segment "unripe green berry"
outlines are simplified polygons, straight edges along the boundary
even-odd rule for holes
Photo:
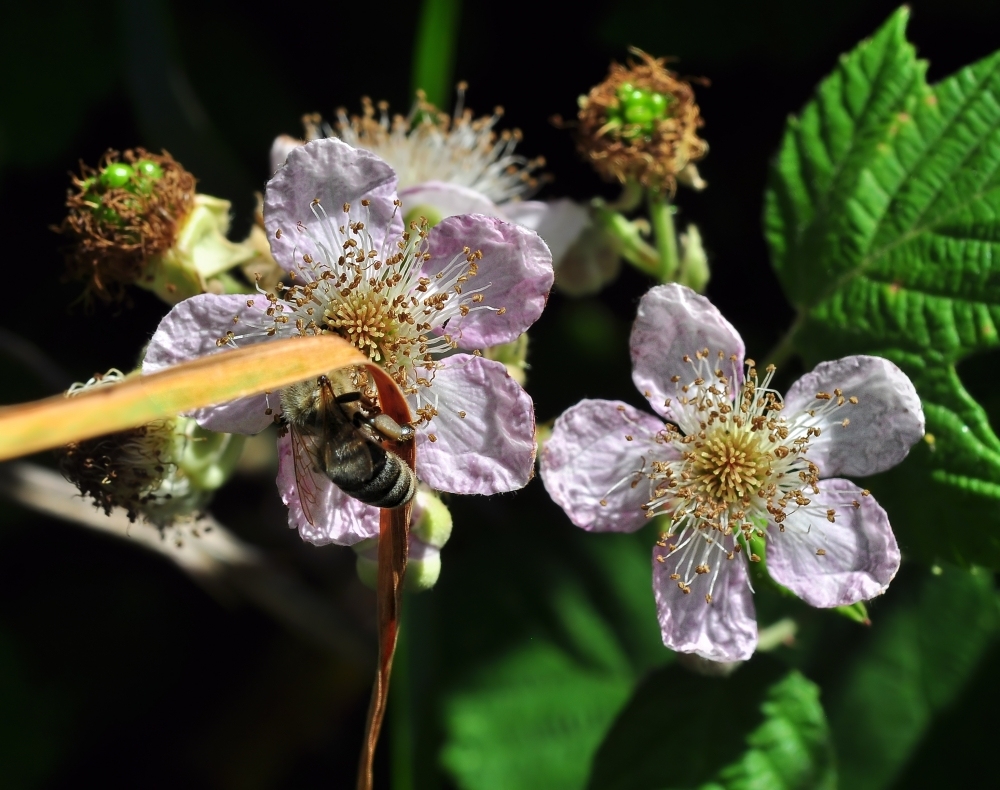
[[[100,182],[104,187],[111,188],[121,188],[126,186],[130,183],[134,173],[133,167],[125,163],[114,163],[105,168],[100,177]]]
[[[610,123],[626,124],[634,128],[625,131],[626,136],[635,136],[642,133],[648,134],[654,131],[656,121],[666,118],[669,96],[642,88],[636,88],[627,82],[619,87],[616,93],[618,105],[607,109],[607,118]]]
[[[135,170],[139,175],[153,180],[157,180],[163,176],[163,170],[158,164],[150,160],[141,160],[135,163]]]

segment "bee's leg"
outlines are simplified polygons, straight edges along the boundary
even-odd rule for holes
[[[369,427],[375,432],[386,438],[400,442],[409,440],[414,437],[414,429],[408,425],[401,426],[387,414],[382,413],[370,418],[366,421]]]

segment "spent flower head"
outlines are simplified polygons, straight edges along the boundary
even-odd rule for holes
[[[515,340],[541,314],[553,279],[549,250],[535,233],[495,218],[478,215],[449,217],[432,228],[414,221],[404,225],[394,170],[375,155],[326,137],[295,148],[266,188],[264,220],[274,259],[286,270],[290,284],[248,296],[199,295],[176,306],[160,325],[148,349],[143,369],[151,370],[226,348],[288,336],[334,334],[348,340],[391,376],[407,396],[414,420],[420,479],[439,491],[487,494],[519,488],[531,478],[534,455],[534,419],[531,400],[501,363],[482,357],[482,349]],[[292,436],[279,439],[279,488],[290,510],[290,524],[313,543],[354,543],[378,533],[378,509],[345,495],[319,467],[296,474]],[[241,400],[198,412],[199,423],[217,430],[254,434],[268,425],[283,402],[280,393]],[[368,416],[378,416],[378,393],[359,382]]]
[[[654,417],[619,402],[588,400],[575,405],[558,419],[542,456],[541,474],[547,490],[577,526],[594,531],[635,531],[653,516],[663,516],[666,526],[653,550],[653,583],[665,645],[716,661],[744,660],[755,650],[757,634],[747,563],[766,559],[770,576],[812,606],[847,606],[883,593],[898,568],[900,555],[885,513],[868,492],[840,476],[866,476],[899,464],[924,431],[924,419],[918,395],[906,375],[885,359],[860,355],[822,364],[792,385],[784,399],[772,388],[773,365],[761,374],[753,360],[745,360],[742,339],[707,299],[678,284],[654,287],[641,301],[631,340],[634,382],[660,417]]]
[[[107,514],[117,507],[123,508],[131,521],[141,518],[162,529],[179,521],[188,521],[197,517],[211,499],[212,493],[226,481],[234,469],[243,445],[242,437],[213,433],[200,428],[192,418],[176,417],[155,421],[129,430],[72,443],[56,451],[60,468],[65,477]],[[112,368],[106,374],[96,375],[85,383],[74,384],[66,394],[70,397],[95,388],[111,386],[124,380],[125,375]]]
[[[664,67],[665,60],[653,57],[637,49],[631,49],[641,62],[629,61],[628,65],[611,64],[607,78],[579,100],[577,141],[580,152],[604,178],[624,183],[632,180],[652,189],[674,193],[678,180],[699,188],[704,186],[692,164],[706,155],[709,145],[696,134],[703,123],[691,84]]]
[[[209,279],[252,256],[252,251],[227,241],[230,202],[195,192],[195,178],[166,152],[157,155],[140,148],[123,152],[108,151],[97,169],[81,163],[81,175],[73,178],[74,188],[67,193],[67,216],[57,229],[69,240],[66,251],[67,276],[87,282],[87,294],[110,302],[124,299],[127,285],[137,285],[153,292],[170,304],[209,289]]]

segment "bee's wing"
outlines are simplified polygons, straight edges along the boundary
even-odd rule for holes
[[[312,526],[316,526],[315,514],[319,495],[314,470],[316,456],[315,439],[304,435],[292,425],[289,429],[295,483],[302,512],[305,519]]]
[[[282,500],[289,508],[289,526],[297,530],[304,540],[317,545],[332,543],[347,545],[379,535],[379,509],[361,502],[343,493],[317,465],[313,453],[318,450],[321,437],[308,432],[292,431],[289,425],[289,431],[278,441],[279,457],[277,484]]]

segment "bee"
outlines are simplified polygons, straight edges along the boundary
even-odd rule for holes
[[[381,445],[385,439],[401,442],[414,439],[414,430],[410,425],[401,426],[389,416],[379,411],[373,400],[375,392],[361,382],[365,374],[362,369],[354,367],[337,369],[316,379],[285,387],[281,395],[282,412],[281,424],[287,428],[291,437],[294,468],[304,514],[310,523],[314,523],[311,508],[316,502],[315,491],[309,487],[313,473],[325,475],[346,494],[364,503],[382,508],[394,508],[406,504],[414,495],[416,483],[414,473],[401,457]]]

